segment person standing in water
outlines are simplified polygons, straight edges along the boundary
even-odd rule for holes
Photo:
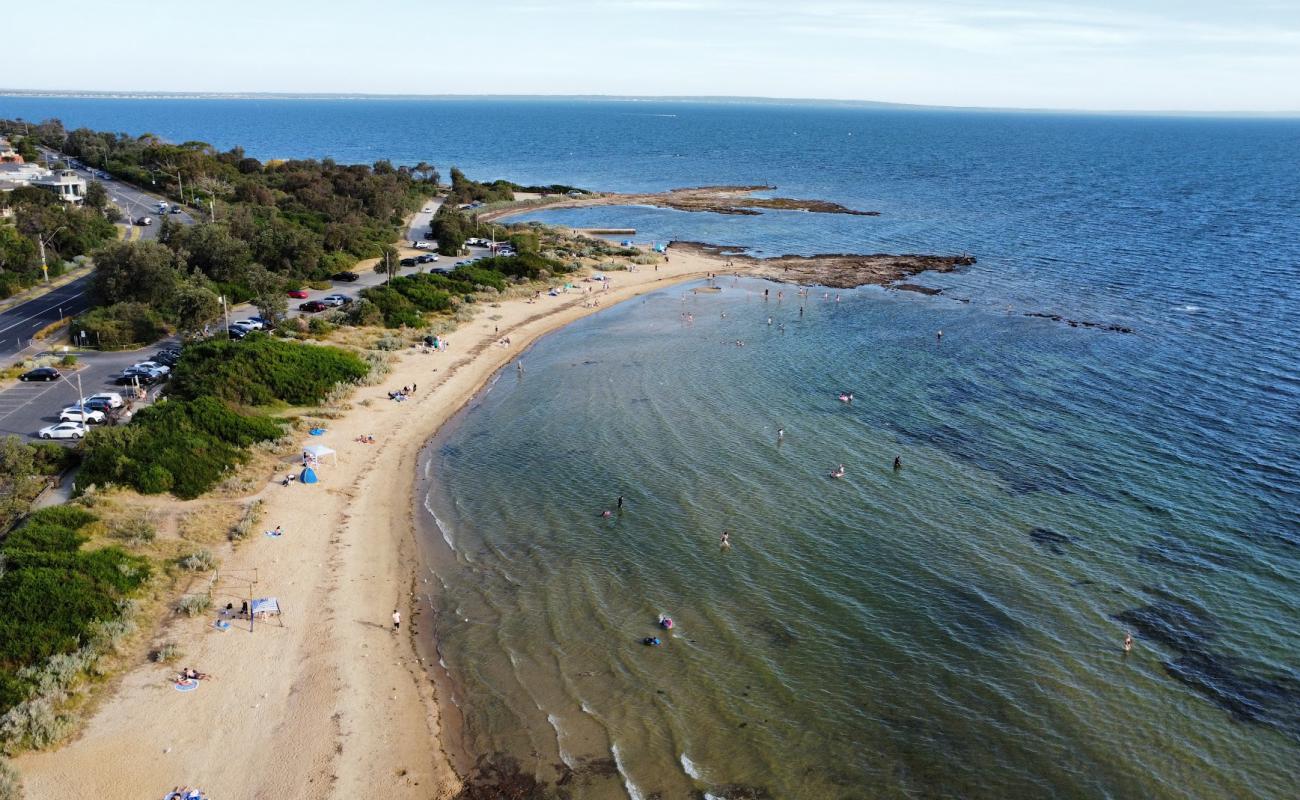
[[[941,342],[943,337],[943,331],[939,330],[936,335],[937,342]]]
[[[784,436],[784,428],[778,428],[777,435],[778,442],[783,440]]]
[[[1131,633],[1126,632],[1126,633],[1123,645],[1123,649],[1125,653],[1131,652],[1132,648],[1132,638]]]
[[[901,456],[896,456],[893,462],[893,471],[900,471],[902,467]]]
[[[723,549],[729,549],[731,546],[729,531],[725,530],[724,531],[721,537],[720,546]]]
[[[622,512],[624,505],[624,498],[621,494],[617,500],[617,507],[618,511]]]

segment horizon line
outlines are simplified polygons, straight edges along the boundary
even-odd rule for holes
[[[175,99],[284,100],[477,100],[680,102],[787,105],[814,105],[909,110],[1135,116],[1282,118],[1300,117],[1300,110],[1108,109],[1053,107],[976,106],[927,104],[843,98],[802,98],[735,95],[669,95],[448,93],[426,94],[354,92],[206,91],[102,90],[76,89],[21,89],[0,87],[0,97],[57,97],[91,99]]]

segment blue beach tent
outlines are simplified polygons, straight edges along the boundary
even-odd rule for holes
[[[314,470],[310,467],[307,467],[302,470],[300,477],[301,483],[308,484],[313,484],[318,482],[318,478]]]

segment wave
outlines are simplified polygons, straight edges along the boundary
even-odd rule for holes
[[[615,764],[617,770],[623,780],[624,786],[631,800],[645,800],[645,796],[638,787],[634,784],[629,775],[623,760],[622,753],[616,743],[611,746],[611,751]]]
[[[559,756],[562,762],[571,769],[575,769],[577,765],[577,761],[565,749],[562,742],[563,732],[560,726],[559,718],[554,714],[547,714],[547,720],[555,731],[556,743]]]
[[[685,773],[694,780],[703,780],[702,774],[697,764],[692,761],[684,751],[680,756],[680,762]]]

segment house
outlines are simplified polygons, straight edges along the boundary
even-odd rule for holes
[[[87,183],[72,170],[51,171],[37,164],[15,163],[0,163],[0,191],[10,191],[21,186],[33,186],[54,192],[62,201],[80,205],[84,201]]]
[[[10,143],[7,139],[0,137],[0,164],[20,164],[24,163],[23,157],[16,151],[12,147]]]

